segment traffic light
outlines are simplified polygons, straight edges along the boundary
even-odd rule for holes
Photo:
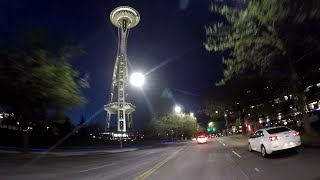
[[[216,130],[215,126],[214,128],[213,126],[212,131],[215,132]]]
[[[207,128],[207,132],[210,132],[210,128]]]

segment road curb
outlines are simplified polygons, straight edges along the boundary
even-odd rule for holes
[[[107,150],[91,151],[87,151],[69,152],[44,152],[46,151],[38,152],[31,152],[27,153],[27,154],[36,155],[54,156],[64,157],[73,156],[83,156],[87,155],[104,154],[110,154],[128,152],[140,150],[137,148],[129,148],[131,149],[127,149],[119,150],[121,149]],[[21,154],[26,154],[21,151],[10,151],[0,150],[0,153]]]

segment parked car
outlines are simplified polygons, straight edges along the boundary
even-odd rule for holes
[[[301,143],[301,139],[299,134],[300,133],[296,131],[284,126],[280,126],[276,127],[272,127],[264,129],[261,129],[257,131],[251,135],[248,141],[248,147],[249,151],[254,151],[261,152],[262,156],[266,157],[270,154],[279,151],[294,148],[296,149],[300,147]]]

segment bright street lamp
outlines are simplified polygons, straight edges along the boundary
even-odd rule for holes
[[[193,117],[194,115],[195,114],[191,112],[190,115],[191,116]]]
[[[181,111],[181,107],[177,105],[176,105],[174,109],[176,113],[180,113]]]
[[[218,114],[218,111],[215,111],[216,114]]]
[[[137,72],[133,73],[130,77],[130,82],[133,86],[138,87],[142,87],[144,85],[145,79],[144,75],[143,74],[139,72]]]

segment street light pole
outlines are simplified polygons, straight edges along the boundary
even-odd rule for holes
[[[228,123],[227,114],[225,112],[225,118],[226,124],[226,128],[227,132],[226,135],[227,137],[229,133],[228,130]]]
[[[123,147],[123,140],[122,135],[123,137],[123,132],[121,130],[120,137],[120,148],[122,151]]]

